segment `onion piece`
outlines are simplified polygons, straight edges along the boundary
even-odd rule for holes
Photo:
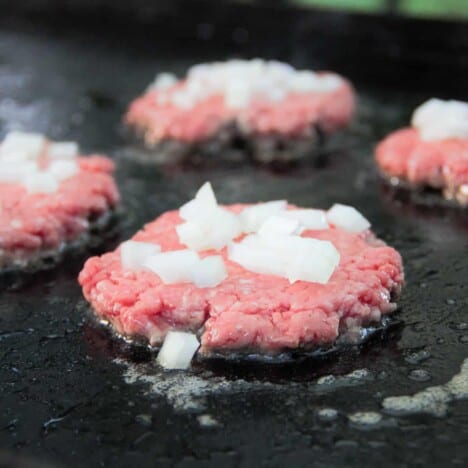
[[[418,129],[421,139],[426,141],[445,140],[443,139],[457,138],[464,139],[468,138],[468,102],[452,100],[444,100],[433,98],[428,100],[414,110],[411,122],[412,126]]]
[[[340,255],[338,251],[331,242],[307,238],[300,238],[304,240],[308,241],[303,250],[299,251],[291,257],[287,264],[286,275],[291,284],[298,280],[326,284],[329,280],[340,261]]]
[[[122,268],[132,270],[141,270],[145,261],[150,257],[157,254],[161,251],[161,247],[157,244],[138,241],[130,240],[123,242],[120,246],[120,253]]]
[[[43,135],[36,133],[30,133],[14,131],[7,134],[0,147],[0,152],[3,154],[9,154],[17,152],[28,155],[29,158],[34,159],[40,156],[45,148],[47,140]]]
[[[371,225],[369,221],[357,210],[351,206],[339,204],[334,204],[328,211],[326,216],[329,223],[333,224],[335,226],[348,231],[358,233],[367,230]]]
[[[79,145],[75,142],[50,142],[47,148],[47,154],[49,158],[54,159],[73,159],[78,156],[79,150]]]
[[[242,227],[237,215],[217,205],[216,198],[210,183],[208,182],[202,186],[193,199],[181,207],[179,211],[179,216],[187,222],[177,226],[176,229],[181,243],[194,250],[206,250],[213,249],[218,250],[224,247],[242,232]]]
[[[51,163],[48,168],[48,172],[52,174],[56,178],[59,180],[63,180],[76,175],[79,171],[79,166],[77,162],[73,160],[58,160]]]
[[[315,230],[324,230],[329,228],[329,227],[324,210],[314,209],[295,209],[291,210],[287,210],[281,213],[281,217],[289,218],[298,220],[302,226],[306,229]]]
[[[271,216],[263,223],[258,231],[258,235],[263,237],[268,236],[285,235],[300,234],[302,229],[298,220],[294,219],[289,219],[285,217],[279,216]]]
[[[190,365],[192,359],[198,349],[200,344],[196,336],[191,333],[175,331],[169,331],[166,336],[157,357],[157,362],[163,367],[167,369],[187,369]]]
[[[183,250],[178,250],[165,252],[154,255],[146,259],[143,266],[158,275],[164,284],[173,284],[191,282],[196,268],[197,268],[200,259],[197,253],[192,250],[185,249]]]
[[[287,206],[287,200],[278,200],[264,203],[260,203],[246,208],[240,213],[239,217],[242,224],[242,231],[248,233],[253,232],[257,232],[260,227],[269,217],[280,213],[286,210]]]
[[[179,216],[186,221],[191,221],[197,223],[202,222],[213,217],[218,205],[211,184],[207,181],[198,191],[194,199],[191,200],[182,206],[179,210]]]
[[[239,243],[233,243],[229,246],[228,253],[229,260],[238,264],[249,271],[260,274],[265,274],[284,277],[286,265],[285,257],[272,249],[266,247],[260,243],[257,236],[250,236]]]
[[[166,90],[172,87],[176,84],[178,80],[176,76],[171,73],[164,72],[157,75],[154,81],[148,88],[148,90]]]
[[[37,172],[26,175],[23,179],[22,182],[26,189],[31,193],[52,193],[58,190],[58,181],[52,174],[45,172]]]
[[[227,278],[227,272],[222,256],[208,256],[201,260],[194,272],[193,279],[194,284],[199,288],[203,288],[214,287],[221,283],[225,279]]]
[[[0,166],[0,182],[13,183],[18,183],[22,182],[24,178],[29,174],[35,174],[38,170],[38,166],[36,162],[30,161],[22,161],[18,162],[10,161],[1,161]]]

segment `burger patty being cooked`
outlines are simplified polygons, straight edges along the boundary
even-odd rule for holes
[[[445,199],[462,206],[468,206],[468,104],[457,101],[443,101],[436,99],[431,99],[416,109],[412,119],[413,127],[400,129],[386,137],[376,148],[376,161],[380,170],[392,185],[399,185],[416,190],[428,188],[440,191]]]
[[[247,61],[232,61],[198,65],[191,68],[184,80],[178,80],[172,75],[162,73],[144,94],[131,103],[125,119],[127,123],[143,136],[146,144],[158,152],[166,153],[166,157],[158,160],[174,161],[210,155],[213,145],[227,150],[235,146],[242,146],[249,156],[261,162],[290,161],[304,157],[316,146],[319,135],[332,133],[348,125],[354,112],[354,93],[348,81],[336,74],[327,72],[296,71],[287,64],[257,60]]]
[[[1,269],[40,267],[41,261],[59,256],[67,246],[82,238],[93,229],[101,227],[107,223],[120,197],[112,176],[114,165],[108,158],[96,155],[87,157],[64,155],[48,156],[46,142],[45,147],[34,156],[18,149],[11,152],[11,145],[0,145],[0,191],[0,265]]]
[[[161,255],[175,251],[188,253],[187,246],[191,241],[184,237],[182,243],[180,227],[188,217],[182,209],[164,214],[144,227],[131,239],[144,246],[157,245],[160,252],[142,268],[123,267],[123,245],[114,251],[88,260],[79,276],[84,295],[99,318],[109,323],[118,334],[128,338],[146,339],[151,345],[158,346],[170,330],[192,331],[201,337],[201,354],[245,351],[274,354],[297,348],[309,349],[332,345],[341,336],[347,335],[351,341],[359,338],[361,327],[379,322],[382,316],[394,312],[404,278],[401,258],[397,251],[376,238],[365,224],[353,232],[332,223],[342,224],[339,217],[329,217],[328,226],[320,229],[302,229],[290,237],[280,234],[270,237],[271,232],[264,232],[270,226],[283,226],[276,215],[274,224],[266,224],[255,235],[250,228],[239,234],[226,247],[198,251],[199,259],[216,258],[225,265],[223,272],[211,285],[200,284],[185,272],[180,271],[182,281],[168,280],[168,265],[159,271]],[[305,250],[300,251],[303,240],[332,249],[322,256],[320,250],[314,255]],[[297,272],[283,276],[283,259],[291,268],[292,256],[304,262]],[[233,205],[219,208],[237,216],[255,205]],[[287,204],[284,211],[277,213],[282,217],[302,210]],[[299,251],[282,254],[282,246],[286,249],[289,242],[299,245]],[[326,275],[321,277],[321,268],[329,269]],[[257,255],[266,256],[266,260],[255,260]]]

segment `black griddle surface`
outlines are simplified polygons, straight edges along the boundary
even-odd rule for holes
[[[356,84],[360,97],[358,119],[349,132],[336,137],[325,147],[326,161],[318,167],[308,163],[281,173],[249,165],[194,168],[144,166],[131,161],[131,155],[142,150],[122,135],[119,122],[128,102],[145,87],[158,70],[181,71],[194,62],[225,58],[222,45],[171,48],[169,44],[139,45],[129,39],[70,30],[36,30],[30,25],[5,24],[0,33],[0,134],[14,128],[41,131],[56,139],[77,139],[85,151],[99,150],[112,156],[117,162],[124,209],[119,235],[104,245],[100,251],[108,250],[164,211],[178,207],[206,180],[212,180],[219,200],[226,203],[285,198],[299,205],[325,208],[338,201],[356,206],[372,221],[375,232],[402,253],[407,280],[396,322],[388,331],[360,349],[318,361],[304,360],[294,365],[199,364],[189,374],[161,374],[152,363],[154,358],[146,349],[133,348],[112,338],[107,331],[90,320],[76,277],[87,255],[76,253],[56,269],[21,279],[3,288],[0,298],[0,466],[10,466],[18,453],[32,465],[83,467],[218,466],[443,466],[467,463],[468,401],[451,403],[448,417],[438,418],[428,415],[385,417],[380,424],[367,431],[350,423],[346,416],[359,411],[380,411],[383,397],[410,393],[450,380],[468,355],[467,280],[468,229],[466,216],[458,210],[434,209],[394,199],[393,194],[381,184],[372,163],[373,145],[386,133],[406,123],[412,109],[428,95],[402,91],[399,82],[390,90]],[[154,376],[153,382],[166,382],[167,397],[149,389],[147,382],[128,383],[128,368]],[[336,420],[320,420],[317,411],[328,407],[339,411]],[[355,381],[340,376],[365,368],[369,374]],[[422,369],[430,376],[427,382],[409,378],[414,369]],[[339,383],[321,386],[316,381],[327,374],[337,376]],[[199,416],[209,414],[220,424],[207,427]],[[208,384],[203,392],[194,393],[187,376],[197,385]],[[414,353],[427,358],[416,364]],[[275,55],[270,48],[262,52]]]

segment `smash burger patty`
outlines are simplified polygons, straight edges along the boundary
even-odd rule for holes
[[[142,135],[147,145],[167,154],[167,160],[183,157],[190,158],[191,153],[209,153],[209,147],[220,144],[227,149],[243,140],[252,157],[263,162],[298,159],[317,144],[317,129],[322,134],[329,134],[347,126],[354,113],[355,101],[354,92],[348,81],[335,73],[323,72],[299,71],[284,63],[256,59],[248,61],[236,60],[197,65],[191,68],[184,79],[179,80],[174,76],[167,73],[160,74],[144,94],[132,102],[125,118],[126,122]]]
[[[97,223],[103,223],[118,202],[119,194],[112,176],[114,166],[111,160],[103,156],[94,155],[86,157],[78,156],[76,143],[49,143],[42,135],[14,133],[8,135],[0,146],[0,268],[24,268],[40,264],[41,259],[57,256],[68,244],[81,238]]]
[[[159,345],[170,330],[189,331],[201,336],[201,354],[230,351],[251,351],[275,354],[285,350],[331,345],[342,335],[348,334],[351,340],[359,334],[361,327],[376,322],[396,309],[394,299],[399,295],[404,279],[401,258],[397,251],[376,238],[368,228],[369,224],[359,213],[350,207],[335,205],[330,211],[306,210],[278,202],[250,205],[216,206],[226,217],[226,225],[230,216],[241,219],[241,225],[232,231],[233,237],[226,246],[196,251],[186,246],[197,247],[197,239],[186,235],[181,227],[193,223],[192,209],[203,187],[197,197],[179,210],[167,212],[147,225],[132,238],[114,251],[88,260],[79,276],[84,295],[99,318],[109,322],[117,334],[132,338],[144,338],[152,345]],[[304,223],[292,233],[294,223],[288,223],[296,215]],[[174,272],[178,260],[181,271]],[[130,247],[135,255],[129,257]]]
[[[413,115],[411,127],[400,129],[387,136],[376,148],[376,161],[381,171],[393,185],[401,184],[417,190],[427,188],[439,190],[444,198],[463,206],[468,206],[468,103],[456,101],[444,101],[437,99],[431,99],[417,108]]]

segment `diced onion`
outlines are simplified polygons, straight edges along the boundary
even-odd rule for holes
[[[197,250],[221,249],[229,243],[242,232],[242,227],[237,215],[234,214],[218,205],[210,182],[204,184],[193,199],[181,207],[179,211],[179,217],[188,222],[178,225],[176,228],[180,242],[192,249]]]
[[[459,138],[464,139],[468,138],[468,102],[452,100],[445,101],[440,99],[432,98],[422,104],[414,111],[411,122],[413,127],[417,128],[422,139],[428,141],[449,139],[450,138]]]
[[[156,89],[174,105],[182,109],[190,109],[200,102],[211,96],[223,96],[226,108],[236,110],[243,109],[250,105],[252,101],[259,100],[270,102],[278,102],[285,99],[290,93],[320,93],[333,91],[341,86],[343,81],[339,76],[330,73],[324,74],[317,74],[310,71],[300,71],[285,63],[258,59],[251,60],[232,60],[207,64],[199,64],[189,69],[186,77],[175,91],[171,89],[175,83],[175,77],[168,74],[158,75],[156,81],[150,85],[149,90]]]
[[[264,203],[261,203],[247,207],[241,212],[239,217],[242,224],[242,230],[247,233],[252,232],[257,232],[263,223],[270,217],[286,210],[287,206],[287,200],[279,200],[277,201],[272,201]]]
[[[258,231],[259,236],[274,236],[278,234],[287,235],[300,234],[301,230],[300,224],[298,220],[290,218],[279,216],[271,216],[263,223]]]
[[[58,190],[58,181],[52,174],[45,172],[37,172],[25,176],[22,182],[26,189],[31,193],[52,193]]]
[[[329,227],[324,210],[313,209],[295,209],[291,210],[287,210],[281,213],[280,217],[284,217],[298,220],[302,226],[306,229],[315,230],[324,230],[329,228]]]
[[[49,158],[54,159],[72,159],[76,157],[79,152],[79,148],[77,143],[73,142],[50,142],[47,148],[47,154]]]
[[[1,154],[9,154],[16,153],[27,154],[29,158],[33,159],[39,157],[45,148],[46,143],[46,139],[42,134],[19,132],[15,131],[7,134],[1,145],[0,150]]]
[[[135,270],[139,270],[143,269],[144,262],[150,257],[160,252],[161,250],[160,246],[156,244],[138,241],[128,240],[130,241],[123,242],[120,247],[121,262],[123,269]]]
[[[0,182],[13,183],[17,183],[22,182],[27,175],[32,174],[38,171],[38,166],[36,162],[30,161],[22,161],[18,162],[8,161],[2,161],[0,164]]]
[[[232,244],[229,248],[229,259],[239,264],[249,271],[261,274],[269,274],[286,278],[292,283],[299,280],[321,283],[327,283],[340,260],[340,255],[331,242],[291,235],[284,235],[278,234],[269,236],[251,235],[246,237],[239,243]]]
[[[73,160],[58,160],[54,161],[49,165],[48,170],[51,174],[59,180],[63,180],[73,176],[79,172],[79,167],[77,162]]]
[[[194,272],[200,260],[198,254],[192,250],[185,249],[165,252],[154,255],[148,258],[144,263],[144,267],[157,274],[165,284],[172,284],[192,282]]]
[[[194,272],[193,281],[197,287],[202,288],[214,287],[221,283],[227,276],[227,273],[223,259],[221,256],[208,256],[201,260]]]
[[[165,72],[164,72],[157,75],[155,80],[149,87],[150,91],[151,89],[160,90],[165,90],[174,86],[177,82],[177,77],[173,74]]]
[[[191,333],[175,331],[169,331],[166,336],[157,357],[157,362],[163,367],[167,369],[187,369],[190,365],[192,359],[198,349],[200,344],[196,336]]]
[[[335,204],[328,211],[326,216],[329,223],[333,224],[335,226],[348,231],[358,233],[367,230],[370,226],[369,221],[357,210],[353,207],[347,205]]]

